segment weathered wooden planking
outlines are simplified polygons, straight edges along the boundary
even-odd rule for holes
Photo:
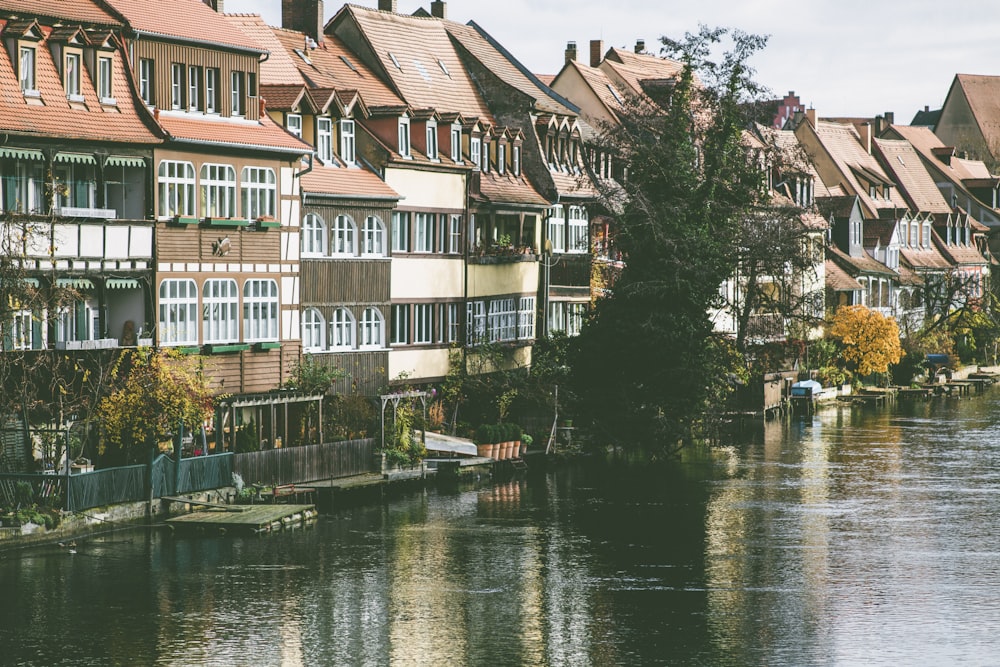
[[[315,505],[251,505],[244,511],[236,513],[213,509],[194,512],[168,519],[167,524],[192,528],[200,527],[207,528],[248,528],[254,530],[264,530],[275,524],[279,524],[296,515],[300,515],[304,520],[306,513],[315,513]]]

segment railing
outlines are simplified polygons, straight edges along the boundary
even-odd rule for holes
[[[233,461],[234,456],[231,452],[217,455],[181,459],[179,472],[175,462],[167,456],[160,456],[154,461],[153,476],[153,497],[168,496],[201,491],[229,486],[232,484]]]
[[[115,504],[140,501],[146,498],[146,480],[149,467],[142,465],[135,465],[124,467],[112,468],[70,476],[68,480],[69,496],[66,508],[71,511],[78,511]]]
[[[241,453],[234,456],[233,471],[241,475],[246,483],[258,483],[278,485],[298,483],[363,474],[373,470],[373,457],[375,450],[375,439],[368,439]]]

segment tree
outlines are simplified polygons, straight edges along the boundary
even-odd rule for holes
[[[737,31],[704,28],[678,42],[663,37],[664,50],[683,64],[673,85],[647,90],[648,98],[633,101],[619,126],[604,128],[606,149],[624,161],[628,176],[607,209],[620,211],[618,241],[627,262],[609,297],[600,301],[578,341],[573,367],[582,415],[588,415],[606,438],[646,448],[672,448],[693,438],[705,415],[726,391],[733,360],[728,343],[716,337],[708,311],[718,303],[719,286],[731,276],[739,259],[738,240],[741,223],[754,217],[764,197],[760,164],[742,140],[748,113],[741,103],[760,94],[747,61],[767,40]],[[716,63],[711,56],[728,39],[728,49]]]
[[[858,375],[863,376],[887,373],[891,365],[899,363],[902,353],[898,326],[894,319],[861,305],[840,307],[834,317],[829,335],[839,340],[842,345],[841,356]]]
[[[102,436],[98,453],[107,456],[116,463],[135,463],[144,461],[152,444],[168,439],[181,423],[192,430],[211,416],[213,403],[207,380],[197,364],[197,359],[172,350],[154,351],[148,347],[121,354],[112,372],[114,388],[98,405],[98,416],[102,424]]]

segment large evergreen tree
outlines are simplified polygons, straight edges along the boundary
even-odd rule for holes
[[[684,65],[673,84],[648,86],[644,98],[633,100],[620,125],[605,129],[606,148],[619,156],[627,170],[618,204],[620,212],[618,241],[627,263],[609,298],[598,303],[592,319],[579,339],[574,367],[581,414],[589,415],[604,437],[654,450],[674,448],[692,438],[711,404],[723,395],[731,371],[738,368],[728,342],[714,335],[708,310],[719,302],[719,285],[733,273],[738,257],[740,222],[754,216],[766,194],[759,159],[748,150],[742,136],[749,116],[745,103],[760,93],[746,61],[765,44],[765,38],[727,30],[704,28],[678,42],[663,37],[664,52]],[[726,48],[717,61],[712,55]]]

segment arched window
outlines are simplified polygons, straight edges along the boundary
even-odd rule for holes
[[[325,349],[325,322],[320,312],[314,308],[308,308],[303,312],[301,332],[303,348],[305,352],[317,352]]]
[[[309,213],[303,218],[301,233],[301,251],[303,255],[325,255],[327,247],[326,232],[326,227],[325,223],[321,217],[313,213]]]
[[[355,344],[355,321],[349,310],[345,308],[337,308],[334,312],[330,322],[330,348],[336,350],[349,350],[354,348]]]
[[[363,312],[359,329],[359,347],[362,349],[380,349],[384,348],[384,322],[381,314],[377,308],[369,307]]]
[[[356,227],[352,219],[347,216],[341,215],[336,218],[332,231],[333,249],[333,254],[340,255],[356,255]]]
[[[278,341],[278,322],[279,300],[277,281],[269,279],[252,279],[246,281],[244,286],[243,303],[244,339],[249,342],[258,341]]]
[[[161,281],[159,289],[159,344],[164,346],[190,344],[198,344],[197,314],[198,304],[197,288],[194,281],[189,279],[168,279]]]
[[[365,220],[363,229],[362,250],[363,255],[380,257],[385,256],[385,228],[381,220],[375,216],[368,216]]]

